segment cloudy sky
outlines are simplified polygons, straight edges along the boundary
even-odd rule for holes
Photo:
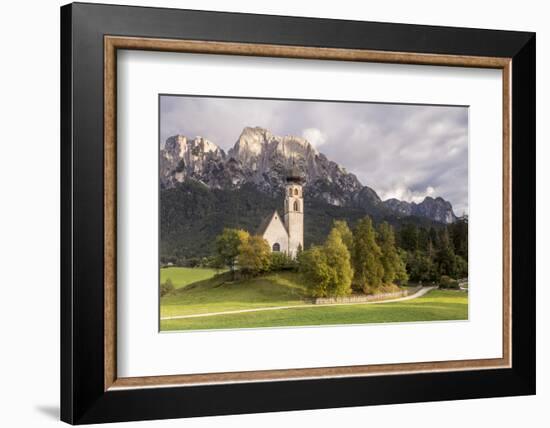
[[[394,197],[402,200],[420,202],[427,196],[440,196],[452,203],[456,215],[468,212],[468,107],[307,101],[270,100],[176,96],[162,96],[160,103],[160,126],[161,142],[171,135],[180,134],[190,137],[202,136],[215,143],[226,151],[233,146],[245,126],[258,126],[269,129],[274,135],[294,135],[304,137],[322,153],[355,174],[363,184],[372,187],[383,200]]]

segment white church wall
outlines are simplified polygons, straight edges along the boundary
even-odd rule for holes
[[[286,230],[278,213],[272,218],[270,223],[267,227],[263,235],[264,239],[266,239],[270,246],[270,248],[273,248],[273,244],[278,243],[280,244],[280,252],[288,252],[288,235]]]

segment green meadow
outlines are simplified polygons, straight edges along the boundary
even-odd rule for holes
[[[229,281],[229,274],[217,275],[213,269],[197,268],[161,268],[161,281],[170,278],[176,287],[175,291],[161,299],[161,327],[161,331],[298,326],[305,326],[447,320],[466,320],[468,316],[468,293],[448,290],[433,290],[423,296],[406,301],[370,304],[356,304],[348,305],[292,307],[305,304],[306,290],[301,284],[299,275],[293,272],[276,272],[249,279]],[[250,312],[202,316],[198,317],[162,320],[166,317],[198,315],[213,313],[275,307],[289,306],[290,308]]]
[[[218,272],[214,269],[208,268],[197,268],[175,267],[160,268],[160,282],[164,283],[169,277],[176,289],[183,287],[196,282],[205,280],[213,277]]]

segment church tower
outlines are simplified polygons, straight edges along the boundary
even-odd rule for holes
[[[291,257],[295,258],[299,247],[304,250],[303,233],[303,220],[304,210],[302,182],[301,175],[297,168],[293,166],[287,175],[286,180],[285,194],[284,213],[284,223],[288,233],[288,252]]]

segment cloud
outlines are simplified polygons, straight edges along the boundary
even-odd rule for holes
[[[436,194],[436,190],[431,186],[426,187],[423,191],[414,191],[402,184],[392,187],[388,190],[382,190],[378,192],[381,199],[384,200],[395,198],[403,201],[419,203],[423,201],[425,197],[429,196],[433,196]]]
[[[324,133],[317,128],[308,128],[303,130],[302,137],[312,144],[317,150],[321,146],[326,143],[327,139]]]
[[[355,174],[363,184],[375,189],[383,199],[393,196],[408,201],[414,201],[427,195],[443,197],[451,202],[457,215],[468,211],[468,111],[466,107],[366,103],[355,103],[224,98],[181,96],[162,96],[161,101],[161,144],[169,135],[180,134],[192,137],[200,135],[211,140],[226,151],[233,146],[245,126],[259,126],[269,129],[273,134],[303,136],[325,155]]]

